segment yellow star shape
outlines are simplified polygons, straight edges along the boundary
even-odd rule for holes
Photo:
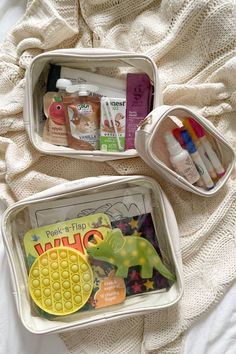
[[[149,280],[145,282],[144,285],[145,286],[147,290],[152,289],[153,289],[153,286],[154,282]]]
[[[133,228],[134,229],[138,227],[138,220],[132,219],[129,223],[132,229]]]

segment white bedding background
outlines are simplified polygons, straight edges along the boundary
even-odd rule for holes
[[[1,235],[0,236],[0,267],[1,271],[0,284],[0,354],[68,354],[64,344],[56,334],[50,335],[34,335],[28,332],[23,326],[18,318],[13,297],[11,293],[11,288],[9,276],[9,270],[3,245]],[[198,323],[189,332],[186,339],[184,354],[236,354],[236,283],[230,289],[219,304],[205,317],[200,319]],[[25,11],[26,0],[0,0],[0,44],[9,29],[18,21]],[[3,211],[4,206],[0,203],[0,216]]]
[[[7,32],[18,20],[24,14],[27,1],[25,0],[1,0],[0,3],[0,42],[2,41],[4,37]]]

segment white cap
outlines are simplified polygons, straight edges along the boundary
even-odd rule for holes
[[[81,84],[77,85],[72,85],[67,87],[66,90],[69,93],[78,93],[79,96],[85,96],[92,92],[92,93],[96,93],[99,90],[97,86],[88,84]]]
[[[56,88],[63,90],[65,90],[68,86],[72,85],[72,84],[71,80],[67,79],[66,79],[61,78],[57,80],[56,84]]]
[[[175,138],[170,132],[166,132],[164,136],[167,146],[168,149],[170,153],[170,155],[177,155],[182,152],[183,149],[182,148],[178,141]]]

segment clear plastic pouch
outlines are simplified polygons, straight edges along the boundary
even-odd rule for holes
[[[65,49],[57,50],[41,54],[35,57],[27,71],[26,76],[26,82],[24,108],[24,117],[25,125],[32,143],[36,149],[43,153],[85,159],[101,161],[133,157],[138,156],[136,149],[128,149],[124,151],[113,152],[97,150],[90,151],[84,150],[77,150],[67,147],[54,145],[43,141],[42,137],[44,124],[45,124],[43,112],[43,96],[46,91],[45,83],[49,70],[49,65],[54,64],[73,69],[88,70],[88,80],[90,80],[94,73],[96,74],[97,69],[115,71],[119,68],[126,72],[146,73],[149,77],[153,86],[153,108],[161,104],[161,91],[156,64],[148,57],[142,54],[131,53],[104,49],[92,49]],[[108,94],[112,90],[112,98],[116,97],[116,92],[121,92],[116,87],[112,88],[112,78],[108,78],[109,81],[107,89],[105,81],[100,83],[103,87],[104,94]],[[125,85],[121,85],[120,90],[125,89]]]
[[[165,195],[155,180],[144,176],[128,176],[124,177],[105,176],[90,178],[66,183],[37,194],[14,205],[5,212],[2,222],[2,230],[12,275],[13,291],[21,321],[31,333],[46,333],[90,326],[108,321],[153,311],[173,305],[180,300],[183,290],[182,266],[179,247],[179,237],[177,223],[172,209]],[[94,292],[88,294],[84,305],[71,313],[53,313],[50,302],[63,303],[63,309],[68,308],[68,288],[72,293],[75,304],[81,294],[78,287],[84,285],[78,281],[85,273],[78,273],[78,265],[82,268],[80,264],[69,264],[70,269],[65,267],[65,252],[69,257],[71,252],[78,252],[86,263],[88,259],[83,253],[89,254],[91,262]],[[126,242],[122,252],[128,252],[127,257],[122,255],[122,262],[128,262],[125,268],[111,259],[96,259],[97,248],[102,247],[102,241],[107,241],[106,236],[101,240],[94,230],[107,231],[122,234],[121,240]],[[150,244],[154,247],[163,268],[151,266],[153,274],[147,274],[142,267],[146,264],[145,258],[151,259],[149,252]],[[50,310],[46,313],[38,305],[37,296],[41,297]],[[115,242],[116,248],[121,249],[121,244],[113,233],[108,245]],[[49,267],[47,262],[58,252],[63,252],[62,259],[53,259]],[[83,226],[88,215],[92,233]],[[132,245],[132,255],[128,250],[127,245],[134,240],[136,244]],[[48,278],[48,270],[51,281],[50,286],[42,281]],[[60,288],[54,290],[54,286],[61,279]],[[86,282],[92,281],[85,270]],[[71,268],[75,272],[67,278]],[[67,262],[74,262],[72,258],[66,258]],[[34,275],[29,283],[29,274]],[[71,284],[64,289],[65,282]],[[45,231],[45,237],[38,230]],[[36,303],[32,299],[35,293]],[[43,258],[48,253],[48,259]],[[175,277],[169,276],[170,272]]]
[[[233,170],[235,162],[235,155],[233,150],[229,144],[213,125],[213,124],[206,119],[183,106],[167,106],[163,105],[153,110],[142,122],[136,132],[135,141],[135,145],[138,152],[142,159],[151,167],[171,182],[182,188],[202,196],[211,196],[218,192],[225,184]],[[164,138],[166,132],[169,132],[181,125],[184,118],[190,117],[199,124],[202,129],[204,129],[206,137],[211,146],[212,149],[217,156],[223,168],[224,172],[222,175],[218,175],[216,181],[214,181],[214,187],[208,190],[205,186],[201,186],[196,183],[192,184],[185,178],[175,171],[170,161],[170,158]],[[206,150],[206,157],[208,153]]]

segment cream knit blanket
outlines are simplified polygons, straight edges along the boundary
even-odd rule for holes
[[[25,69],[36,54],[56,48],[97,46],[146,53],[154,59],[158,66],[166,104],[183,104],[192,107],[209,119],[234,147],[236,147],[236,124],[235,120],[236,98],[236,62],[235,53],[236,31],[236,6],[233,0],[53,0],[30,0],[25,15],[9,34],[1,49],[0,58],[0,123],[0,197],[7,203],[11,203],[64,181],[100,174],[143,174],[155,177],[160,183],[173,205],[179,226],[186,288],[184,296],[177,306],[148,315],[115,322],[88,330],[75,331],[61,335],[71,353],[181,353],[186,330],[204,313],[208,311],[223,295],[236,276],[236,184],[233,176],[217,196],[209,199],[196,196],[177,188],[161,179],[138,158],[104,164],[43,155],[33,149],[24,129],[22,114]]]

